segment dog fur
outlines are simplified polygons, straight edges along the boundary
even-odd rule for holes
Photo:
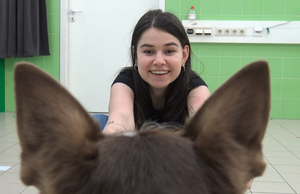
[[[257,61],[243,68],[212,94],[195,116],[190,119],[184,127],[181,134],[166,131],[162,126],[157,126],[157,130],[147,130],[147,125],[131,137],[127,136],[105,135],[100,132],[99,126],[68,91],[46,73],[33,65],[24,62],[17,65],[15,69],[15,90],[17,125],[20,143],[22,148],[21,159],[21,179],[25,185],[34,185],[39,189],[41,194],[81,194],[85,193],[94,194],[118,194],[122,193],[135,194],[153,194],[158,193],[165,194],[169,193],[176,194],[241,194],[246,191],[248,182],[255,177],[262,175],[266,165],[263,158],[262,149],[262,142],[269,118],[270,104],[270,92],[269,69],[267,63],[263,61]]]

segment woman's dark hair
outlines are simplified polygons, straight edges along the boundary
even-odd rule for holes
[[[136,128],[139,129],[146,119],[149,119],[149,116],[152,115],[154,110],[152,104],[151,96],[149,90],[149,85],[142,79],[137,70],[134,70],[134,66],[136,62],[137,52],[137,45],[144,32],[150,28],[156,28],[164,31],[176,37],[181,44],[182,48],[186,45],[190,46],[190,42],[180,21],[175,15],[167,12],[163,12],[160,10],[150,10],[142,16],[136,25],[133,32],[131,44],[131,51],[132,69],[135,86],[134,97],[135,95],[134,113]],[[180,124],[184,124],[185,120],[188,115],[187,102],[188,89],[190,78],[192,73],[191,66],[190,50],[188,58],[185,64],[185,70],[182,68],[178,78],[169,85],[166,90],[165,104],[161,111],[162,111],[162,122],[175,122]]]

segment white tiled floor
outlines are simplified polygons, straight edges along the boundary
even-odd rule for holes
[[[268,164],[267,168],[263,176],[255,179],[251,190],[246,193],[263,194],[300,194],[300,120],[270,120],[264,142],[264,152],[266,161]],[[36,194],[39,192],[33,187],[27,187],[23,185],[19,178],[20,147],[18,141],[18,137],[16,132],[15,117],[15,113],[0,113],[0,194]],[[10,168],[7,170],[4,168]]]

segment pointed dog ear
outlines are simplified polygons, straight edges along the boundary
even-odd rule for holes
[[[16,112],[18,133],[22,149],[22,158],[21,177],[25,184],[31,185],[39,179],[39,168],[45,168],[51,166],[52,171],[56,168],[60,171],[65,165],[69,164],[68,169],[70,169],[71,164],[76,162],[75,166],[83,165],[84,169],[86,164],[91,162],[97,155],[97,150],[96,143],[102,136],[98,125],[83,108],[73,96],[55,80],[46,73],[40,69],[31,64],[25,63],[19,63],[15,69],[15,90]],[[64,156],[68,156],[66,160]]]
[[[247,66],[242,69],[232,77],[217,90],[212,95],[185,127],[185,135],[193,140],[196,151],[201,158],[204,159],[211,168],[207,168],[208,176],[214,176],[213,170],[218,169],[223,176],[223,180],[219,184],[230,184],[241,193],[246,187],[247,182],[251,179],[262,174],[265,168],[265,163],[263,159],[261,143],[263,139],[269,118],[270,104],[270,84],[268,64],[263,61],[258,61]]]

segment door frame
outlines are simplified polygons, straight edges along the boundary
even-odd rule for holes
[[[69,53],[69,44],[68,40],[69,30],[68,26],[69,22],[69,1],[60,0],[60,83],[66,88],[70,87],[69,86]],[[159,0],[159,8],[165,11],[165,0]]]

